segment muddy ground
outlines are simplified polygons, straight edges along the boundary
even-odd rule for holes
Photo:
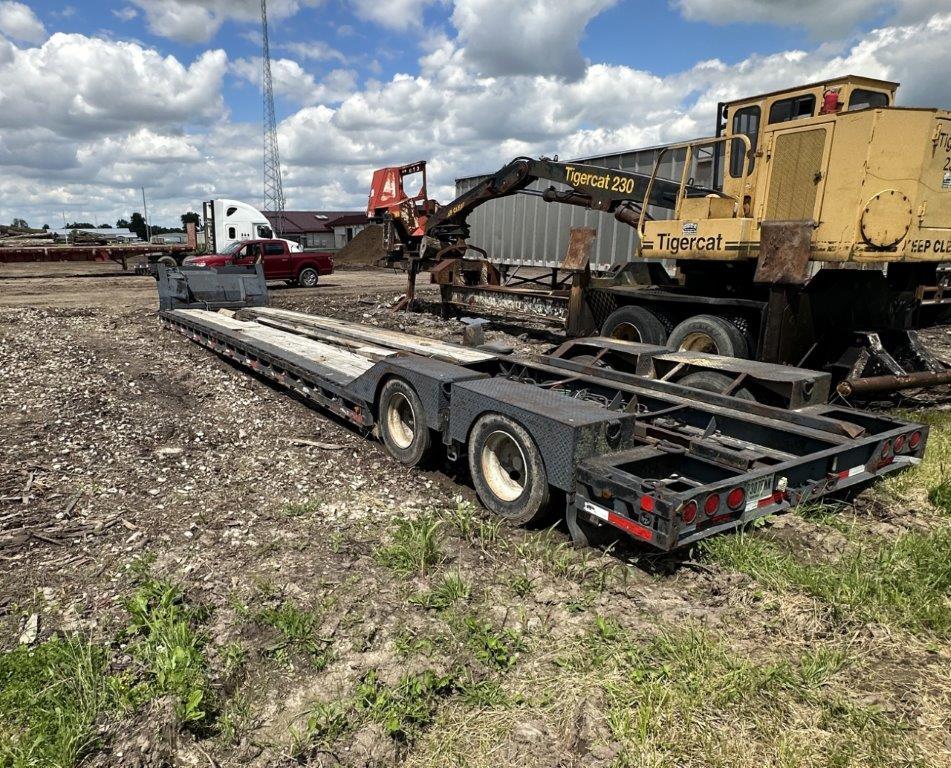
[[[207,709],[197,726],[159,695],[99,711],[80,761],[97,765],[527,765],[946,765],[951,753],[947,731],[951,659],[942,628],[867,613],[847,595],[832,598],[765,578],[702,549],[663,558],[635,548],[577,552],[561,529],[527,531],[502,529],[479,509],[461,468],[409,472],[389,458],[378,444],[158,326],[153,280],[117,275],[111,265],[30,265],[0,268],[0,650],[43,642],[55,634],[80,636],[107,650],[112,668],[147,676],[127,647],[128,601],[148,578],[177,584],[194,615]],[[857,543],[884,542],[947,525],[947,518],[925,499],[930,488],[906,483],[899,494],[870,489],[831,523],[823,516],[785,515],[749,534],[805,564],[835,561]],[[272,303],[457,340],[463,324],[426,315],[393,315],[385,308],[402,292],[402,275],[360,269],[338,272],[310,290],[274,287]],[[542,347],[553,338],[494,322],[487,337],[525,352]],[[433,533],[396,528],[401,520],[432,522]],[[947,610],[947,584],[938,584],[937,611]]]

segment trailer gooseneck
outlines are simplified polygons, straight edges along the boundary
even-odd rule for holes
[[[928,428],[898,419],[820,404],[829,377],[767,364],[731,360],[749,385],[770,387],[788,402],[806,403],[791,410],[663,381],[665,365],[689,366],[696,374],[722,375],[723,359],[702,355],[671,362],[669,349],[606,339],[567,343],[551,354],[528,358],[499,354],[332,319],[261,306],[263,274],[221,272],[216,290],[207,271],[191,273],[206,292],[201,297],[188,290],[189,271],[161,270],[162,324],[366,430],[374,431],[395,460],[416,467],[440,445],[450,460],[466,458],[476,492],[487,508],[517,525],[538,521],[561,498],[574,539],[584,542],[592,530],[606,526],[661,550],[669,550],[921,462]],[[597,366],[604,355],[627,355],[635,374]],[[222,305],[239,311],[227,315],[210,310]]]

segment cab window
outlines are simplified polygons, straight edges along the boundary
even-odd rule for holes
[[[229,227],[228,230],[228,238],[231,239],[235,239],[236,235],[236,228],[234,227]]]
[[[732,124],[732,131],[734,135],[745,134],[750,140],[751,149],[756,152],[761,113],[759,106],[751,106],[737,110],[734,114]],[[742,141],[738,139],[733,139],[730,154],[730,173],[733,178],[740,178],[743,173],[745,153],[745,147]],[[755,157],[751,156],[749,160],[748,171],[752,172],[754,165]]]
[[[886,93],[864,89],[856,89],[851,92],[848,107],[848,111],[869,108],[876,108],[887,107],[889,104],[889,97]]]
[[[284,246],[278,243],[273,244],[265,244],[264,248],[265,256],[284,256]]]
[[[258,225],[257,227],[258,237],[265,239],[270,239],[274,236],[271,228],[265,225]]]
[[[812,117],[815,111],[816,98],[814,94],[806,94],[784,99],[774,102],[770,108],[768,122],[772,124]]]

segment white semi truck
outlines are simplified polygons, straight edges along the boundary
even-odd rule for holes
[[[275,237],[273,229],[264,214],[250,204],[230,199],[217,199],[203,202],[203,215],[206,250],[210,253],[217,253],[233,243],[249,240],[270,239]],[[304,249],[300,244],[286,239],[290,252],[300,252]]]

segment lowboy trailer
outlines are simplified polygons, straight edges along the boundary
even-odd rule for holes
[[[466,458],[475,490],[485,507],[516,525],[538,522],[560,502],[576,543],[621,532],[664,552],[741,526],[757,518],[808,503],[921,462],[928,435],[927,427],[887,416],[831,406],[818,401],[828,392],[828,375],[739,360],[731,361],[745,385],[786,386],[787,401],[808,403],[794,408],[779,407],[664,381],[665,371],[687,364],[697,373],[722,375],[723,358],[702,355],[678,360],[663,359],[671,350],[612,339],[585,339],[579,357],[573,341],[546,355],[523,357],[457,345],[319,316],[268,308],[261,269],[167,270],[160,265],[161,321],[165,326],[379,437],[390,456],[410,467],[422,464],[440,446],[450,462]],[[628,354],[633,374],[598,366],[598,356]]]

